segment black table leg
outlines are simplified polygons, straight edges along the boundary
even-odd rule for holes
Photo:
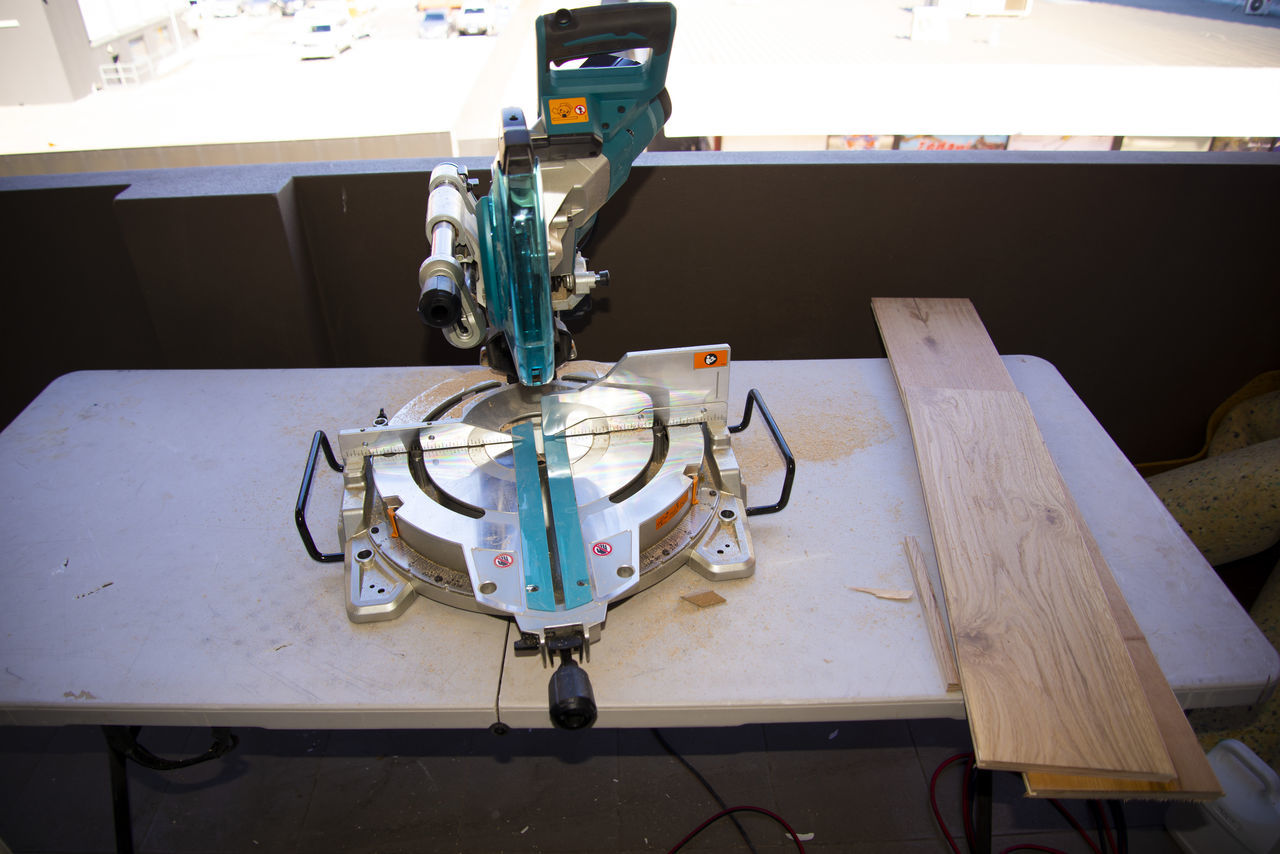
[[[141,726],[107,726],[102,727],[107,746],[117,854],[134,854],[131,813],[128,788],[127,764],[130,759],[146,768],[158,771],[172,771],[222,757],[237,746],[238,738],[226,727],[212,727],[213,743],[203,754],[183,759],[169,759],[155,755],[137,741]]]
[[[993,774],[989,769],[975,768],[974,787],[975,813],[974,822],[974,854],[989,854],[992,850],[992,788]]]
[[[134,850],[127,770],[127,746],[132,739],[127,726],[102,726],[108,750],[108,760],[116,849],[117,854],[133,854]]]

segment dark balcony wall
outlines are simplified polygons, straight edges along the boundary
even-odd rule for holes
[[[593,268],[613,274],[588,322],[573,322],[581,356],[612,360],[631,349],[728,342],[738,359],[873,358],[884,355],[868,304],[872,296],[966,296],[973,299],[1001,352],[1036,354],[1054,363],[1134,461],[1182,455],[1199,448],[1205,420],[1219,402],[1256,373],[1280,367],[1280,286],[1272,249],[1278,222],[1269,207],[1280,194],[1280,156],[1252,154],[1142,154],[887,153],[776,154],[669,154],[645,156],[601,215],[586,253]],[[0,245],[20,273],[6,284],[11,303],[52,332],[57,358],[6,360],[5,420],[59,373],[85,367],[260,367],[467,363],[476,355],[454,350],[416,318],[416,270],[428,251],[424,228],[427,179],[434,160],[294,164],[0,179],[0,215],[16,226],[0,231]],[[50,337],[29,324],[6,343],[6,356],[19,357]]]
[[[474,362],[477,355],[454,350],[440,334],[428,334],[416,312],[418,267],[431,251],[424,230],[430,168],[421,171],[362,175],[305,176],[296,180],[299,216],[311,254],[327,331],[338,363],[347,366],[366,366]]]
[[[298,220],[293,180],[288,171],[256,170],[241,179],[237,169],[223,169],[228,183],[198,193],[172,194],[164,184],[145,183],[125,189],[115,200],[115,210],[162,352],[165,368],[284,368],[332,366],[331,347],[324,330],[313,275]]]
[[[658,166],[641,165],[602,214],[590,261],[614,273],[607,300],[577,339],[583,352],[610,360],[632,347],[726,340],[740,360],[883,356],[868,300],[874,296],[963,296],[972,298],[1001,353],[1037,354],[1055,364],[1133,460],[1147,461],[1189,454],[1200,447],[1206,418],[1219,402],[1260,371],[1280,368],[1280,269],[1273,250],[1280,227],[1274,201],[1280,191],[1280,158],[1198,158],[1139,155],[955,155],[926,159],[890,152],[852,164],[845,155],[814,163],[811,155],[780,164],[774,154],[740,165],[704,166],[696,155],[670,155]]]
[[[0,337],[0,359],[3,363],[3,384],[0,388],[0,424],[6,424],[54,378],[70,371],[101,367],[126,369],[164,366],[162,353],[113,209],[113,199],[125,186],[106,182],[0,192],[0,255],[2,259],[3,333]]]

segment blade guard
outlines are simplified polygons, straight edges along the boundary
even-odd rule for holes
[[[511,107],[503,112],[504,127],[499,152],[492,170],[492,190],[478,203],[481,263],[490,323],[503,331],[510,349],[519,383],[538,387],[554,379],[554,328],[545,226],[541,206],[542,189],[538,167],[522,111]]]

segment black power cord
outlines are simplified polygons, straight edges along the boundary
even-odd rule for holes
[[[665,751],[687,769],[711,796],[722,811],[701,826],[671,851],[676,851],[697,833],[717,819],[727,815],[731,820],[752,854],[759,854],[734,811],[746,810],[750,811],[754,808],[736,808],[730,809],[725,801],[700,772],[684,757],[671,746],[656,727],[650,732]]]
[[[139,743],[137,737],[141,730],[141,726],[104,726],[103,731],[110,748],[117,751],[125,758],[129,759],[142,766],[153,770],[164,771],[176,770],[222,757],[235,748],[240,740],[228,727],[212,727],[211,731],[213,740],[209,748],[202,754],[181,759],[171,759],[158,756]]]

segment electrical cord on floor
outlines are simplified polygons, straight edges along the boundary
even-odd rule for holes
[[[236,748],[239,742],[238,737],[228,727],[211,727],[213,742],[203,754],[182,759],[171,759],[158,756],[139,743],[137,739],[141,726],[104,726],[103,731],[110,748],[117,751],[123,756],[146,768],[159,771],[177,770],[208,761],[220,758]]]
[[[1095,854],[1128,854],[1127,828],[1122,807],[1118,801],[1108,801],[1115,830],[1114,835],[1100,800],[1089,800],[1089,809],[1097,827],[1098,839],[1097,844],[1076,818],[1057,799],[1049,799],[1049,803],[1061,814]],[[953,854],[964,854],[942,816],[937,801],[937,782],[946,768],[961,762],[964,773],[962,782],[961,797],[965,841],[970,850],[975,850],[973,811],[974,807],[972,778],[977,771],[972,752],[964,752],[946,758],[933,772],[929,785],[930,805],[936,822]],[[1024,843],[1005,847],[1000,854],[1024,850],[1063,854],[1059,849],[1032,843]]]
[[[669,850],[667,854],[675,854],[685,845],[700,833],[716,821],[726,816],[737,821],[733,814],[739,812],[754,812],[767,816],[782,826],[793,842],[799,854],[804,854],[805,849],[797,833],[785,819],[770,810],[753,806],[735,806],[726,808],[710,817],[689,833],[682,840]]]
[[[736,815],[730,809],[725,801],[700,772],[684,757],[671,746],[657,728],[652,728],[651,733],[666,752],[686,768],[711,796],[722,811],[696,830],[676,847],[671,851],[676,851],[699,831],[716,819],[728,815],[752,854],[758,854],[757,850]]]
[[[1100,846],[1105,850],[1118,853],[1118,848],[1109,824],[1101,800],[1091,800],[1087,802],[1090,813],[1093,817]]]
[[[1048,799],[1048,801],[1064,818],[1088,845],[1093,854],[1103,854],[1103,851],[1092,840],[1085,829],[1058,799]]]
[[[1117,854],[1128,854],[1128,842],[1127,825],[1122,804],[1117,800],[1108,801],[1118,843],[1116,847]]]

